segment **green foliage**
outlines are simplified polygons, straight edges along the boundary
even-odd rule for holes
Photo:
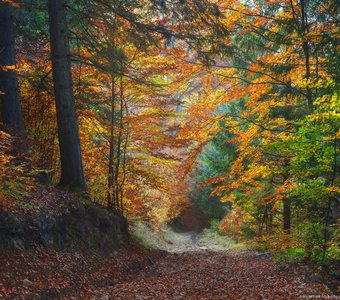
[[[268,22],[253,16],[248,19],[243,14],[240,29],[242,36],[236,35],[229,46],[233,48],[235,54],[229,62],[237,71],[224,74],[228,77],[237,76],[240,84],[250,91],[239,114],[225,109],[226,115],[238,116],[239,132],[235,130],[237,138],[230,134],[227,123],[221,123],[221,130],[205,147],[198,161],[198,175],[195,183],[205,184],[196,198],[209,214],[209,205],[220,211],[213,215],[226,214],[220,225],[230,234],[235,234],[241,228],[240,237],[249,239],[259,235],[259,244],[266,249],[274,249],[293,259],[307,258],[320,265],[329,265],[338,255],[338,233],[335,225],[339,200],[339,182],[338,170],[340,163],[339,147],[340,109],[338,77],[335,65],[339,57],[334,51],[334,31],[320,34],[329,25],[335,11],[334,1],[329,2],[329,11],[319,10],[317,1],[301,2],[306,10],[306,18],[315,21],[315,25],[321,29],[314,32],[317,39],[310,37],[308,41],[301,40],[301,45],[296,42],[309,25],[304,23],[297,7],[283,7],[273,1],[270,5],[263,2],[255,3],[247,8],[268,17],[272,21]],[[226,210],[214,205],[214,198],[233,201]],[[282,230],[284,217],[289,219],[291,225],[289,238],[284,235]],[[244,30],[243,24],[250,24],[257,20],[257,31]],[[324,59],[322,75],[314,62],[318,63]],[[284,201],[289,204],[289,212],[284,213]],[[221,57],[228,57],[228,53],[224,52]],[[279,17],[279,22],[275,21],[274,15]],[[235,120],[231,118],[229,122],[233,125]],[[218,192],[211,196],[212,189]],[[300,61],[300,68],[295,64]],[[297,23],[290,22],[296,18]],[[241,209],[242,213],[234,213]]]
[[[9,200],[16,200],[28,195],[26,188],[27,188],[25,183],[27,178],[23,176],[19,176],[21,177],[16,177],[15,180],[4,180],[0,181],[0,195],[4,195],[5,198]]]
[[[205,146],[197,161],[197,171],[191,175],[195,181],[192,194],[193,199],[209,217],[211,219],[221,220],[231,208],[231,203],[227,202],[220,202],[221,196],[212,196],[211,194],[216,184],[206,184],[206,181],[225,173],[229,170],[235,158],[235,146],[227,141],[233,137],[228,131],[222,130],[226,122],[220,122],[221,130],[214,138],[212,141]],[[224,105],[219,108],[217,112],[218,115],[229,114],[236,114],[240,104],[233,104],[229,105]]]
[[[305,249],[303,248],[291,248],[284,252],[280,251],[279,253],[275,253],[274,257],[279,260],[298,261],[300,261],[304,259],[305,255]]]
[[[39,208],[38,206],[33,204],[21,202],[19,202],[19,207],[23,209],[36,210],[40,209]]]

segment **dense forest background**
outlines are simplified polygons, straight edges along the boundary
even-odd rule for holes
[[[193,202],[199,206],[220,233],[242,240],[250,240],[262,248],[278,250],[311,259],[322,265],[332,264],[339,256],[338,238],[339,196],[339,83],[338,8],[337,1],[304,0],[223,1],[215,0],[127,0],[51,0],[19,1],[3,0],[0,4],[0,84],[1,110],[0,153],[0,203],[6,210],[14,207],[35,208],[29,199],[36,190],[35,179],[78,193],[125,216],[130,220],[145,220],[157,225],[174,220]]]

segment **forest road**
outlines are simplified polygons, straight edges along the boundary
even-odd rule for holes
[[[162,251],[137,247],[127,248],[123,251],[97,252],[58,251],[44,247],[38,247],[24,253],[16,252],[0,255],[0,261],[4,262],[0,270],[0,299],[56,299],[137,300],[147,299],[172,300],[182,299],[187,300],[203,299],[222,300],[245,300],[328,299],[339,299],[317,278],[307,280],[305,267],[296,264],[275,261],[270,254],[234,248],[236,244],[222,244],[211,231],[178,233],[165,229],[156,236],[150,236]],[[144,235],[151,228],[143,228]]]
[[[203,231],[199,233],[195,232],[180,232],[180,233],[168,230],[164,234],[164,239],[165,243],[159,246],[159,249],[164,250],[171,253],[198,252],[205,251],[211,251],[215,252],[222,251],[227,251],[229,248],[227,244],[223,244],[218,242],[215,235],[210,235]]]
[[[166,251],[170,253],[179,253],[192,252],[211,251],[215,252],[221,251],[225,251],[236,248],[240,248],[243,245],[238,244],[230,238],[218,235],[215,231],[207,229],[200,232],[190,231],[182,232],[175,231],[169,226],[164,226],[157,230],[144,223],[138,223],[133,226],[132,231],[134,236],[143,244],[151,248]]]

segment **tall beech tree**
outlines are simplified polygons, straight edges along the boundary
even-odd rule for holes
[[[10,131],[12,133],[16,133],[23,136],[24,134],[24,125],[22,117],[18,85],[18,77],[15,70],[16,60],[15,40],[14,17],[15,7],[9,3],[0,4],[0,90],[1,116],[3,124],[6,130]]]
[[[48,6],[50,33],[51,56],[53,71],[53,77],[56,105],[59,143],[61,163],[61,177],[59,185],[65,187],[78,190],[86,190],[86,184],[83,169],[81,150],[76,109],[73,94],[73,85],[71,71],[71,66],[66,13],[67,1],[63,0],[48,0]]]

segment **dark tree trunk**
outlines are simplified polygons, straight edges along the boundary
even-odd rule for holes
[[[119,123],[119,130],[117,142],[117,159],[115,167],[115,193],[116,193],[115,197],[117,201],[117,204],[118,210],[123,211],[123,203],[121,198],[120,200],[121,190],[120,192],[121,184],[119,183],[120,175],[121,156],[122,148],[121,150],[122,145],[123,125],[123,106],[124,102],[123,97],[124,97],[123,90],[123,79],[121,75],[120,80],[120,102]]]
[[[63,0],[48,0],[48,9],[50,21],[50,33],[51,55],[53,70],[53,76],[57,115],[58,131],[60,152],[61,164],[61,173],[60,186],[68,187],[74,190],[86,190],[86,186],[83,169],[78,124],[75,105],[73,95],[73,87],[71,71],[71,65],[68,38],[68,32],[66,14],[67,1]]]
[[[290,200],[287,198],[286,197],[283,201],[283,229],[285,233],[290,233],[291,227],[291,207]]]
[[[305,1],[301,0],[300,2],[301,12],[301,30],[304,36],[308,36],[309,32],[308,23],[307,9],[307,5]],[[311,77],[310,58],[310,47],[309,42],[307,38],[305,38],[305,39],[302,46],[305,58],[305,77],[307,80]],[[308,107],[312,112],[313,108],[313,95],[311,89],[307,85],[306,91],[307,105]]]
[[[17,72],[12,70],[4,71],[1,66],[16,66],[15,36],[14,27],[14,12],[15,8],[8,4],[0,4],[0,91],[1,115],[2,121],[5,129],[12,133],[18,134],[22,136],[24,135],[24,127],[20,104]]]
[[[115,194],[113,190],[114,178],[113,166],[114,154],[114,138],[115,116],[115,78],[116,77],[112,76],[111,83],[111,107],[110,126],[109,147],[109,159],[108,180],[108,191],[107,198],[108,206],[113,209],[115,210],[116,208],[116,202],[114,196]]]

